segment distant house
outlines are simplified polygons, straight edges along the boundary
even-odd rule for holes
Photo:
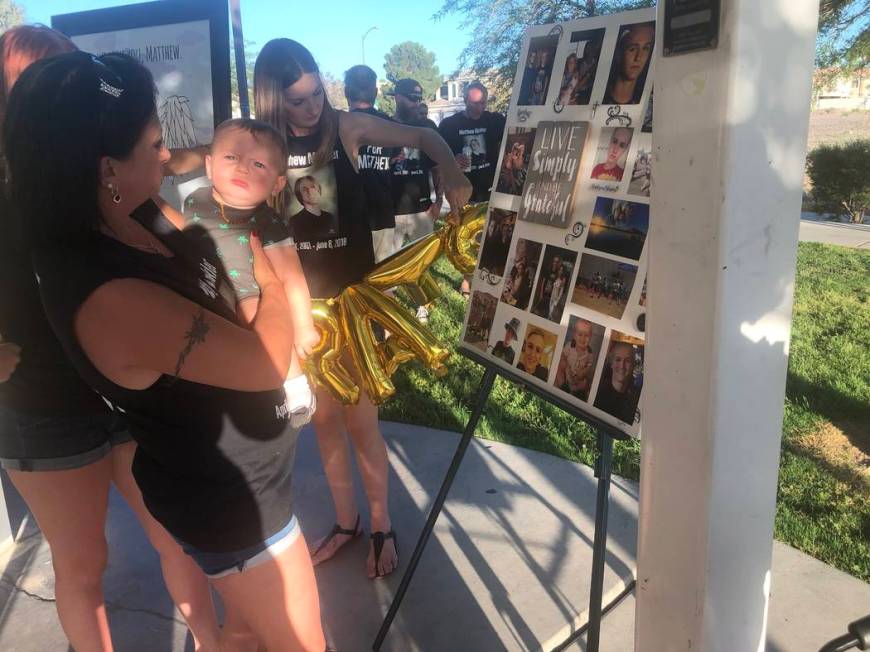
[[[834,78],[829,82],[816,93],[814,109],[870,109],[870,66],[853,72],[838,75],[835,70],[823,71]]]
[[[429,110],[428,117],[438,125],[445,118],[464,110],[464,102],[463,93],[468,84],[479,78],[470,72],[462,72],[456,74],[443,77],[441,87],[436,91],[435,98],[428,103]]]

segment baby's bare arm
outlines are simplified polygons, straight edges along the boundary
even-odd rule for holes
[[[319,331],[314,326],[311,309],[311,298],[298,255],[295,248],[290,246],[273,246],[266,250],[267,255],[284,287],[286,296],[293,316],[295,344],[297,353],[301,358],[305,358],[313,349],[320,339]]]

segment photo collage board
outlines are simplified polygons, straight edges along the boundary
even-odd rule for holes
[[[526,32],[507,119],[507,125],[460,345],[527,379],[532,384],[632,436],[640,437],[640,397],[643,384],[645,337],[647,238],[650,227],[649,203],[652,132],[652,66],[655,47],[655,9],[646,9],[564,23],[531,27]]]

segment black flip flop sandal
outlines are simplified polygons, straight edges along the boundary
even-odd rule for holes
[[[374,548],[374,561],[376,572],[376,577],[383,577],[386,576],[378,571],[378,565],[385,541],[389,539],[393,540],[398,562],[398,547],[396,534],[392,529],[389,532],[385,533],[381,531],[371,532],[370,539],[372,540]]]
[[[340,546],[342,547],[362,534],[362,530],[360,526],[360,516],[358,513],[353,529],[342,528],[338,523],[335,523],[329,534],[320,544],[315,551],[310,555],[313,558],[329,544],[335,536],[340,535],[350,536],[351,540]]]

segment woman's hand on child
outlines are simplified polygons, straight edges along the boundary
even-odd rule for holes
[[[281,284],[280,280],[275,273],[272,265],[268,259],[263,249],[261,240],[257,231],[252,231],[250,239],[250,245],[253,255],[253,270],[255,279],[258,285],[261,289],[265,289],[269,284],[276,283]]]

